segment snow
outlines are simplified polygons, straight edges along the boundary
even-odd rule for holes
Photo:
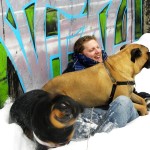
[[[120,150],[134,149],[139,150],[144,149],[148,149],[149,145],[149,139],[148,137],[150,133],[150,126],[149,128],[150,122],[150,113],[149,115],[143,116],[138,117],[137,119],[131,122],[124,127],[122,128],[117,128],[108,133],[98,133],[86,140],[80,141],[72,141],[67,145],[60,147],[54,149],[57,150],[78,150],[76,149],[85,150],[98,150],[102,149],[109,150]],[[2,150],[35,150],[35,144],[24,135],[22,129],[15,123],[9,124],[9,110],[12,104],[8,101],[4,108],[0,110],[0,146]]]
[[[56,150],[101,150],[123,150],[134,149],[138,150],[145,149],[150,149],[147,147],[150,147],[149,143],[150,127],[150,112],[148,115],[139,117],[122,128],[117,128],[108,133],[98,133],[86,140],[80,141],[72,141],[67,145],[60,147],[54,149]],[[8,97],[7,103],[6,103],[4,108],[0,110],[0,146],[2,150],[35,150],[35,144],[24,135],[22,130],[21,127],[14,123],[9,124],[9,111],[12,104],[10,99]],[[149,83],[150,71],[150,70],[144,69],[143,69],[141,73],[136,76],[136,89],[139,93],[141,91],[150,93]],[[150,34],[148,35],[145,36],[150,36]]]
[[[137,92],[145,92],[150,93],[150,85],[149,87],[150,81],[149,83],[150,79],[150,69],[143,68],[143,69],[137,76],[136,74],[135,80],[136,84],[135,87]]]

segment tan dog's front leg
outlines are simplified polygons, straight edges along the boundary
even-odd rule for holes
[[[134,106],[138,112],[139,112],[141,116],[147,115],[148,114],[147,107],[143,105],[135,103],[134,102]]]
[[[147,107],[145,100],[141,97],[137,95],[134,93],[132,93],[131,98],[131,99],[133,102],[135,107],[140,114],[141,115],[147,115],[148,114]]]

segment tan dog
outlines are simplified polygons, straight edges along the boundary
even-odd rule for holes
[[[115,83],[112,82],[119,81],[124,82],[128,81],[130,82],[134,81],[134,79],[135,75],[139,73],[143,67],[150,68],[150,52],[148,52],[148,48],[145,47],[141,45],[135,44],[130,44],[117,53],[113,55],[108,57],[106,61],[104,63],[100,63],[92,67],[79,71],[64,74],[56,77],[49,81],[43,86],[43,90],[50,92],[52,94],[63,94],[69,96],[74,99],[74,100],[87,107],[92,107],[106,105],[109,103],[109,99],[112,89],[112,87]],[[124,95],[130,97],[134,104],[136,109],[138,110],[141,115],[146,115],[147,113],[147,109],[146,104],[144,99],[140,97],[133,93],[133,85],[120,85],[116,87],[116,89],[113,98],[114,99],[120,95]]]

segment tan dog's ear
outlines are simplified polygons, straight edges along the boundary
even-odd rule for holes
[[[131,54],[131,61],[135,63],[136,58],[139,58],[142,54],[141,50],[138,48],[134,48],[136,49],[132,49]]]
[[[124,49],[127,45],[128,44],[124,44],[124,45],[120,47],[120,50]]]

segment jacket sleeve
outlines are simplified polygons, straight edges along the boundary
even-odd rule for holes
[[[62,74],[69,72],[71,72],[75,71],[74,66],[73,68],[74,62],[70,62],[69,64],[68,62],[68,65],[66,69],[64,70]]]

